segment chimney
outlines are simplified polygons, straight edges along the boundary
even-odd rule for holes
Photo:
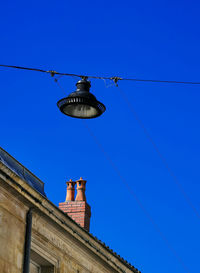
[[[91,209],[89,205],[86,201],[85,191],[86,185],[86,180],[83,180],[81,176],[81,178],[75,182],[70,179],[67,183],[66,181],[67,187],[67,192],[66,201],[61,203],[59,203],[59,207],[62,211],[66,213],[78,224],[89,232],[90,225]],[[75,183],[76,185],[77,192],[76,197],[74,202],[75,187]]]
[[[71,178],[70,180],[66,182],[67,186],[67,190],[66,201],[74,201],[75,190],[75,186],[76,182],[73,182]]]
[[[86,180],[83,180],[81,176],[80,180],[77,180],[76,182],[77,186],[77,190],[76,201],[86,201],[85,190]]]

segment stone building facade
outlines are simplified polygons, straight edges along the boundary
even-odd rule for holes
[[[0,273],[56,273],[115,273],[138,273],[139,271],[111,250],[103,243],[89,233],[89,228],[90,208],[86,201],[84,194],[86,180],[81,179],[76,182],[80,191],[78,197],[74,200],[73,193],[70,189],[71,185],[69,183],[66,201],[59,204],[60,209],[48,200],[44,192],[44,184],[34,175],[1,148],[0,149]]]

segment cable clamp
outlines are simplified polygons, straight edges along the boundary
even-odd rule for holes
[[[110,79],[114,81],[115,85],[118,86],[118,81],[123,79],[119,77],[111,77]]]
[[[56,73],[57,74],[59,73],[53,70],[50,70],[45,72],[50,73],[51,76],[54,77]]]

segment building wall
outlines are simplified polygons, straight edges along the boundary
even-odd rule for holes
[[[51,272],[60,273],[82,273],[91,272],[95,273],[104,272],[115,272],[104,262],[93,254],[84,244],[79,242],[75,237],[64,230],[59,228],[57,224],[52,221],[37,209],[33,210],[31,249],[31,257],[32,263],[31,268],[32,272],[38,272],[33,268],[41,267],[41,273]],[[23,268],[24,244],[26,221],[26,215],[28,208],[20,199],[19,195],[13,192],[13,194],[6,189],[1,187],[0,196],[0,273],[21,273]]]
[[[81,273],[91,272],[95,273],[104,272],[117,272],[111,270],[106,264],[102,266],[102,261],[97,257],[89,250],[84,245],[79,243],[72,235],[66,233],[59,229],[46,219],[41,216],[37,214],[33,214],[33,219],[32,245],[32,249],[42,256],[55,267],[55,272],[65,273],[64,272],[76,273],[80,272]]]
[[[24,181],[18,177],[0,163],[0,273],[23,273],[24,246],[26,223],[26,214],[31,207],[33,212],[32,223],[31,250],[31,273],[100,273],[117,272],[124,273],[139,272],[122,261],[112,252],[77,224],[68,216],[43,196],[37,192],[29,185]]]
[[[27,207],[22,203],[12,194],[11,194],[5,189],[1,187],[0,192],[0,273],[22,273],[23,256],[23,252],[25,232],[25,227],[26,215]],[[2,183],[1,179],[0,183]]]

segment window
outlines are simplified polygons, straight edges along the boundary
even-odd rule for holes
[[[56,273],[58,272],[59,264],[59,257],[53,252],[46,246],[36,239],[37,238],[32,237],[31,243],[30,262],[30,273]]]
[[[41,272],[40,267],[40,266],[33,261],[31,259],[30,264],[30,273],[40,273]]]
[[[54,265],[52,264],[44,258],[42,257],[37,253],[35,251],[31,250],[30,263],[30,273],[53,273],[55,272],[54,268],[55,269]]]

